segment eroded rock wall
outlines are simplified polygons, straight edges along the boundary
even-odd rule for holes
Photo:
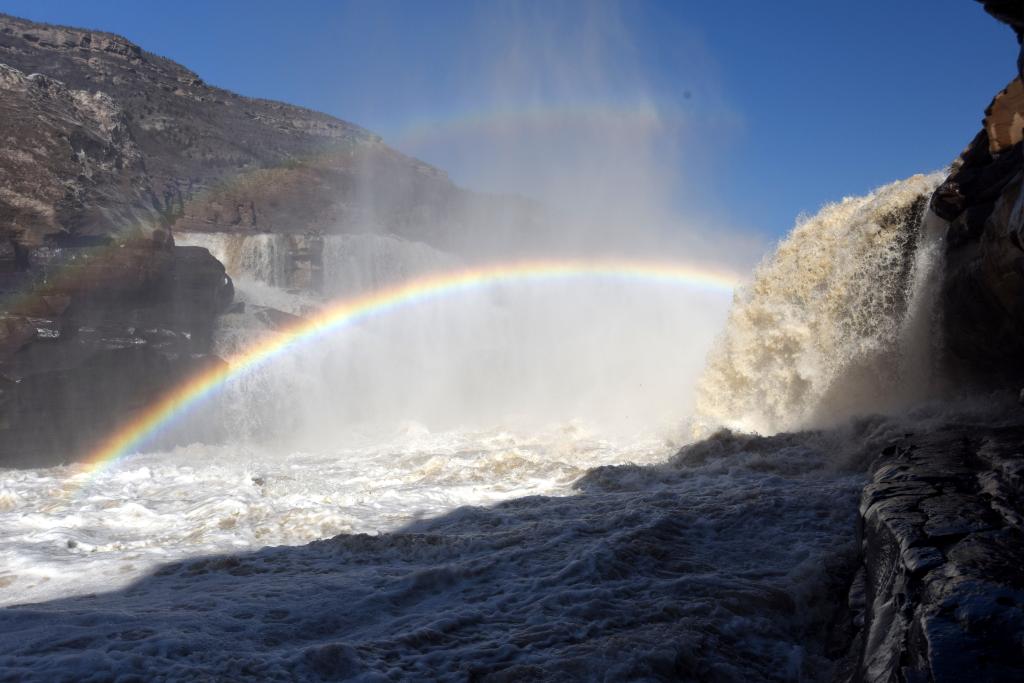
[[[930,204],[935,213],[949,222],[944,281],[942,294],[943,332],[947,368],[957,383],[975,388],[1018,387],[1024,382],[1024,191],[1024,157],[1021,140],[1024,136],[1024,88],[1021,84],[1024,51],[1018,62],[1018,76],[995,97],[985,113],[983,128],[954,163],[949,177],[936,191]],[[984,0],[985,9],[1014,28],[1019,40],[1024,22],[1024,4]]]
[[[862,560],[860,578],[851,591],[851,605],[861,612],[861,628],[852,655],[857,663],[847,680],[881,682],[1021,680],[1024,676],[1024,424],[1018,407],[967,421],[953,415],[943,427],[923,434],[908,434],[885,449],[869,470],[871,479],[860,497]],[[1024,50],[1017,64],[1019,73],[986,109],[982,129],[953,164],[950,174],[931,197],[931,210],[949,223],[941,295],[943,367],[955,391],[1016,392],[1024,383],[1024,132]],[[981,0],[987,12],[1012,26],[1020,43],[1024,25],[1024,3],[999,0]]]
[[[871,467],[871,481],[863,491],[860,504],[863,552],[861,600],[864,616],[856,681],[1009,681],[1024,678],[1024,572],[1024,423],[995,426],[954,424],[930,434],[910,435],[888,447]]]

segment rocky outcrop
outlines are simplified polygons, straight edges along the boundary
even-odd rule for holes
[[[495,236],[465,229],[472,215],[520,214],[525,204],[469,193],[454,186],[443,172],[387,147],[376,134],[330,116],[286,104],[247,98],[208,85],[195,73],[113,34],[36,23],[0,14],[0,466],[60,463],[85,456],[97,439],[204,364],[218,361],[210,354],[214,318],[231,303],[233,288],[224,268],[205,248],[176,246],[174,233],[214,234],[287,240],[287,263],[278,286],[319,292],[322,284],[322,234],[374,230],[447,245],[460,233],[501,246]]]
[[[951,374],[972,383],[986,385],[1018,384],[1024,375],[1024,263],[1024,217],[1021,192],[1024,181],[1024,159],[1018,142],[993,154],[987,131],[982,131],[960,157],[952,174],[933,196],[932,209],[948,221],[946,261],[942,295],[945,351]]]
[[[523,210],[524,204],[468,193],[452,184],[444,172],[389,148],[375,135],[355,125],[327,115],[283,103],[247,98],[206,84],[197,74],[113,34],[42,24],[0,14],[0,63],[9,64],[6,89],[0,111],[6,157],[0,156],[0,176],[20,177],[13,195],[0,195],[0,221],[15,211],[28,231],[40,235],[57,230],[97,233],[122,233],[137,223],[188,231],[290,233],[353,231],[370,227],[428,242],[441,243],[450,238],[453,225],[464,225],[482,202],[491,213]],[[41,111],[46,113],[46,127],[34,124]],[[113,206],[132,215],[111,214]],[[0,222],[0,238],[8,231]]]
[[[42,244],[50,236],[108,234],[141,235],[160,227],[160,216],[147,198],[152,194],[141,153],[128,131],[125,115],[118,105],[104,93],[69,89],[61,82],[39,74],[29,75],[0,63],[0,138],[0,166],[3,182],[0,186],[0,241],[26,248]]]
[[[934,212],[948,222],[946,263],[942,295],[943,334],[948,370],[958,382],[984,386],[1018,386],[1024,379],[1024,178],[1024,157],[1021,140],[1024,136],[1024,92],[1019,74],[994,100],[985,112],[984,127],[954,163],[951,174],[935,193],[930,204]],[[1020,37],[1024,14],[1019,3],[985,0],[985,10],[1011,25]],[[1024,66],[1024,51],[1017,68]]]
[[[232,302],[232,285],[221,264],[203,248],[163,245],[95,243],[50,245],[30,251],[28,257],[35,266],[2,292],[6,310],[0,314],[0,466],[40,466],[65,462],[87,456],[101,438],[129,420],[166,391],[211,364],[223,363],[210,353],[214,320]]]
[[[1024,456],[1019,445],[1024,441],[1024,423],[996,426],[954,424],[933,433],[907,437],[889,446],[870,468],[871,479],[861,496],[862,575],[851,595],[854,607],[863,611],[862,628],[855,651],[859,662],[854,679],[860,681],[1006,681],[1024,678],[1024,576],[1020,569],[1024,564]]]

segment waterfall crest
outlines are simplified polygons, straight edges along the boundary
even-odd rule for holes
[[[897,409],[925,395],[929,387],[933,341],[930,333],[940,256],[941,224],[927,209],[928,199],[943,175],[932,173],[889,184],[863,197],[849,198],[826,206],[815,216],[799,221],[793,231],[758,268],[751,283],[736,293],[725,330],[716,344],[697,388],[695,431],[700,435],[721,426],[765,434],[828,425],[853,414]]]

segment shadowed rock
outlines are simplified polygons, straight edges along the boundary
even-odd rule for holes
[[[995,681],[1018,680],[1024,675],[1021,646],[1024,635],[1024,579],[1019,568],[1024,564],[1024,479],[1024,454],[1020,451],[1024,429],[1016,424],[999,427],[953,425],[933,433],[908,437],[888,448],[872,466],[872,479],[862,493],[860,509],[862,522],[865,624],[859,639],[861,655],[857,681]]]
[[[209,353],[215,319],[232,302],[232,285],[221,264],[203,248],[163,246],[157,247],[47,247],[38,274],[53,269],[53,277],[23,282],[23,289],[5,291],[10,310],[0,321],[0,467],[53,465],[83,457],[106,436],[191,375],[221,361]]]
[[[1024,202],[1024,158],[1021,141],[1024,134],[1024,88],[1018,78],[996,96],[985,113],[984,127],[954,163],[949,177],[936,191],[930,204],[935,213],[949,222],[944,282],[941,296],[943,329],[947,368],[958,381],[977,387],[1016,387],[1024,380]],[[1019,37],[1024,18],[1020,3],[985,1],[985,10],[1011,25]]]

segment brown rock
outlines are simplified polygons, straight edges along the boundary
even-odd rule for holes
[[[992,155],[997,154],[1021,142],[1024,138],[1024,85],[1019,77],[1013,80],[1005,89],[998,93],[986,111],[984,124],[989,140],[989,150]]]

